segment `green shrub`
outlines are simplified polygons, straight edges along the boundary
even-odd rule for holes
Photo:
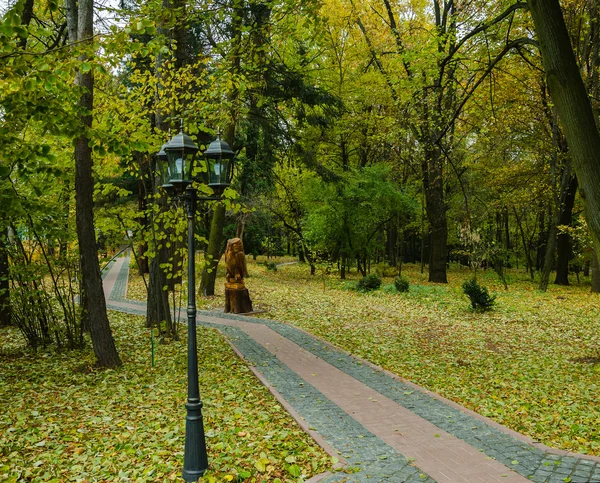
[[[382,283],[382,279],[376,274],[370,274],[360,280],[357,284],[357,290],[365,292],[379,289]]]
[[[410,287],[410,284],[409,280],[405,277],[401,276],[394,278],[394,285],[397,291],[400,292],[408,292]]]
[[[490,296],[486,287],[480,286],[477,282],[475,278],[473,278],[465,281],[462,286],[464,295],[465,294],[469,297],[473,309],[483,311],[491,310],[495,302],[496,296]]]
[[[267,270],[272,271],[277,271],[277,266],[275,262],[273,261],[266,261],[265,264]]]

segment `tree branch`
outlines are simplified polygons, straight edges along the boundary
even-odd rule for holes
[[[524,45],[532,45],[538,48],[538,44],[535,40],[527,38],[520,38],[514,40],[506,45],[502,51],[495,57],[482,75],[473,85],[463,98],[444,128],[440,132],[434,141],[435,144],[439,143],[449,130],[460,114],[465,105],[479,86],[488,76],[497,64],[503,59],[505,55],[513,49],[517,49]]]
[[[483,23],[468,33],[455,44],[441,64],[443,66],[448,63],[465,42],[479,33],[500,22],[519,9],[528,9],[526,2],[519,2],[509,7],[502,13],[490,21]]]

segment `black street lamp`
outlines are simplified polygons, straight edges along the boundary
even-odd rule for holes
[[[163,168],[163,188],[171,198],[184,199],[187,211],[188,229],[188,304],[187,308],[188,330],[188,384],[184,464],[182,474],[184,480],[188,482],[196,482],[208,468],[205,437],[199,388],[196,328],[195,273],[195,240],[194,236],[195,214],[198,200],[197,191],[193,186],[193,175],[195,156],[199,149],[190,137],[183,132],[183,120],[180,132],[172,138],[170,142],[163,146],[157,156],[160,161],[168,161],[167,166]],[[219,200],[225,188],[230,184],[233,172],[233,159],[235,155],[227,143],[217,138],[205,151],[207,175],[205,180],[215,193],[215,197],[201,198],[199,200]]]

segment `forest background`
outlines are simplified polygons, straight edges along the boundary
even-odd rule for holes
[[[320,263],[338,271],[342,280],[352,268],[365,277],[373,264],[385,263],[401,272],[402,263],[419,263],[431,282],[446,283],[449,263],[494,269],[504,284],[506,268],[524,268],[544,291],[555,269],[555,284],[569,285],[569,271],[593,277],[592,291],[600,289],[594,245],[595,189],[584,190],[585,182],[593,187],[597,170],[586,173],[579,145],[593,145],[589,136],[571,127],[571,146],[564,130],[576,122],[563,122],[550,96],[553,78],[545,73],[532,19],[525,3],[503,2],[342,2],[122,3],[118,6],[26,1],[7,6],[2,23],[2,243],[0,247],[0,321],[22,325],[32,346],[52,340],[73,347],[83,344],[83,331],[89,327],[100,365],[120,364],[110,333],[105,307],[85,302],[102,298],[97,249],[128,243],[134,250],[140,273],[150,273],[148,322],[173,333],[167,290],[181,280],[184,218],[166,209],[155,155],[182,118],[188,131],[203,147],[219,129],[238,154],[235,181],[224,202],[203,205],[197,235],[206,260],[198,293],[213,296],[217,264],[228,236],[243,237],[247,254],[297,254],[314,273]],[[587,110],[596,116],[600,43],[595,2],[563,2],[564,30],[570,37],[557,40],[577,59]],[[51,333],[40,299],[50,306],[56,298],[65,327]],[[52,296],[40,289],[43,275],[52,277]],[[83,295],[83,316],[72,302],[75,291]]]
[[[247,255],[295,255],[311,272],[336,272],[341,279],[372,272],[401,274],[403,264],[415,264],[431,283],[447,284],[449,268],[460,264],[473,270],[489,269],[508,289],[507,270],[522,270],[544,292],[550,284],[589,283],[593,292],[600,291],[597,251],[600,236],[598,103],[600,46],[599,11],[595,0],[544,1],[423,0],[355,2],[351,0],[295,1],[232,0],[219,2],[145,1],[103,5],[89,1],[20,0],[5,7],[0,27],[0,325],[17,326],[31,347],[82,348],[88,331],[99,366],[121,366],[104,305],[98,256],[123,245],[132,248],[140,274],[147,274],[147,327],[155,327],[161,338],[177,338],[171,296],[182,277],[185,222],[181,207],[172,211],[159,188],[162,181],[155,155],[183,121],[186,130],[202,148],[219,132],[237,153],[236,174],[224,201],[201,204],[197,232],[203,270],[197,293],[205,297],[215,294],[216,266],[228,237],[242,237]]]

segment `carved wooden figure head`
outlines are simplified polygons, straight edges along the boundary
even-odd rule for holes
[[[243,283],[243,277],[246,270],[246,265],[243,244],[242,240],[239,238],[228,239],[225,255],[226,277],[227,282],[231,283],[235,282],[240,284]]]

